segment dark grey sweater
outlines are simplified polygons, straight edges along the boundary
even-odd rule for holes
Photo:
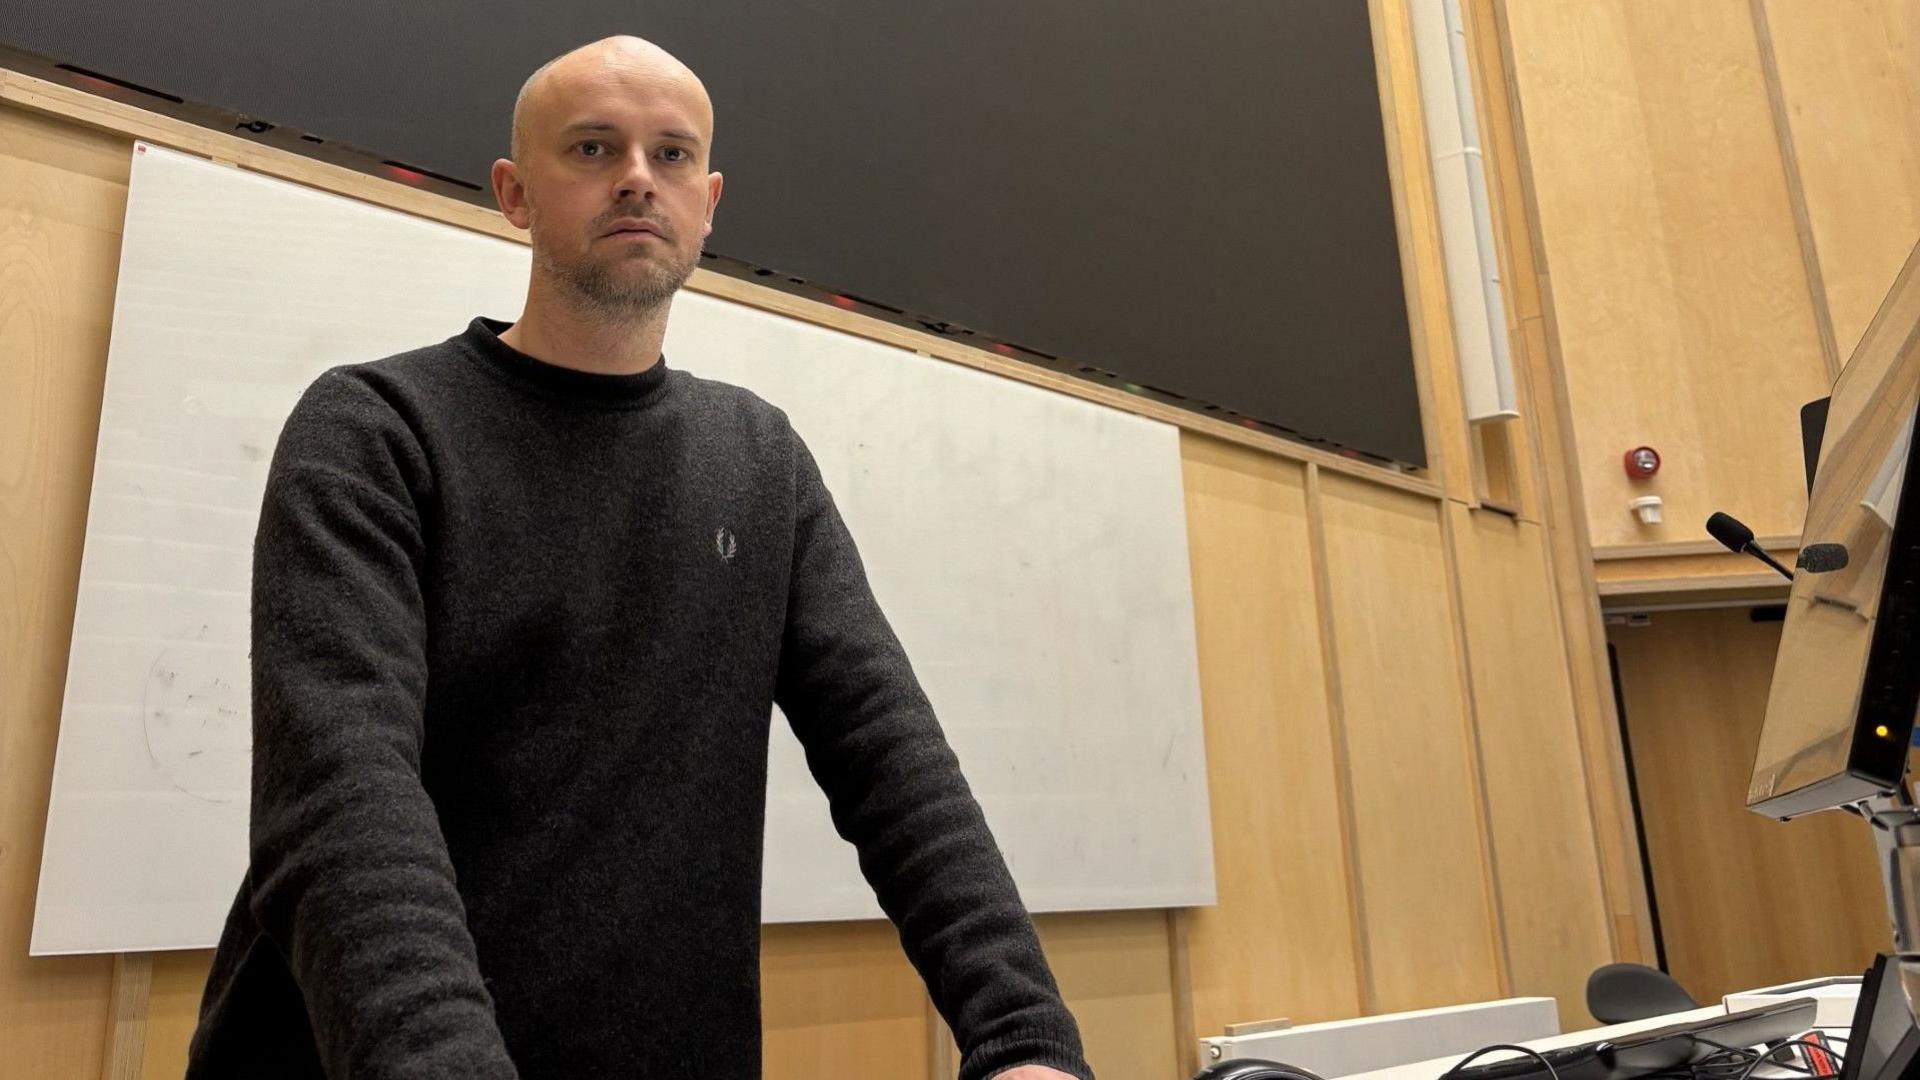
[[[439,345],[324,373],[292,410],[273,459],[257,535],[252,593],[254,753],[250,866],[223,931],[191,1049],[190,1078],[758,1080],[761,1075],[758,952],[769,720],[776,701],[790,720],[843,835],[963,1050],[962,1080],[1036,1062],[1090,1079],[1078,1037],[1001,856],[900,646],[870,592],[858,554],[811,457],[782,412],[746,391],[658,365],[636,376],[595,375],[543,364],[498,340],[506,324],[480,319]]]

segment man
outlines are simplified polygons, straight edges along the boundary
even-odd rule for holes
[[[253,604],[254,767],[250,866],[221,938],[192,1046],[189,1078],[610,1078],[756,1080],[760,1075],[758,952],[768,721],[777,702],[800,738],[835,819],[963,1050],[962,1080],[1088,1080],[1079,1040],[1004,864],[899,645],[871,596],[857,552],[810,455],[781,412],[745,391],[668,369],[660,354],[672,295],[693,271],[723,186],[708,166],[714,118],[701,82],[673,57],[637,38],[612,38],[564,55],[534,74],[516,102],[512,157],[494,163],[493,189],[507,219],[532,233],[533,269],[523,316],[511,326],[481,318],[447,342],[322,374],[292,411],[273,459],[256,540]]]

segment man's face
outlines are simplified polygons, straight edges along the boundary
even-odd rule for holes
[[[721,192],[722,176],[707,171],[712,122],[704,92],[687,74],[616,58],[557,70],[529,107],[517,162],[503,159],[494,165],[495,190],[506,218],[530,232],[535,264],[552,280],[602,314],[617,318],[644,314],[670,299],[695,268]]]

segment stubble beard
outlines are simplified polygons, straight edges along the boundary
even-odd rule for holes
[[[677,291],[689,280],[698,262],[698,254],[683,257],[664,237],[658,245],[662,250],[652,258],[638,256],[604,259],[583,258],[572,262],[557,260],[549,250],[535,244],[534,253],[535,263],[587,314],[605,321],[626,321],[653,314],[669,304]],[[639,261],[639,267],[627,265],[629,261]]]

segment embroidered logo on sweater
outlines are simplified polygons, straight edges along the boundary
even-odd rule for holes
[[[722,561],[731,561],[737,553],[737,541],[734,533],[726,527],[720,527],[714,535],[714,546],[717,554]]]

